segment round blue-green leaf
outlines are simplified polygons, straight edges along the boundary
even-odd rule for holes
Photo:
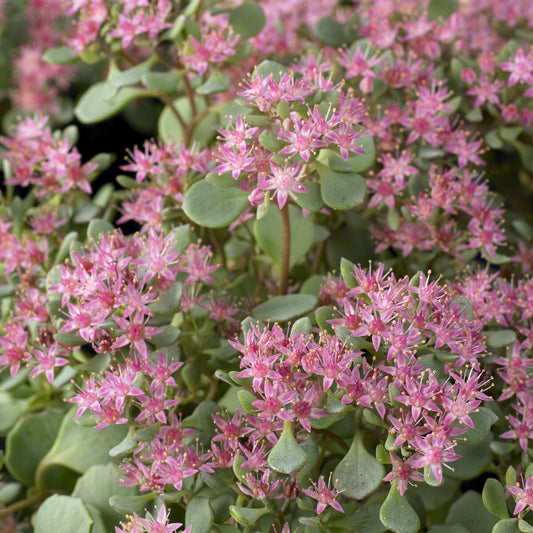
[[[431,527],[428,531],[428,533],[471,533],[465,527],[459,524],[448,525],[444,524],[438,524],[440,525],[435,525]]]
[[[491,462],[491,452],[490,445],[492,440],[492,436],[490,433],[487,438],[475,445],[459,444],[454,447],[454,452],[460,455],[462,458],[450,464],[452,470],[446,470],[445,475],[454,479],[458,479],[463,480],[472,479],[481,474]]]
[[[501,519],[504,519],[509,517],[506,501],[505,490],[502,484],[496,478],[489,478],[485,483],[482,494],[482,498],[486,509]]]
[[[148,88],[160,93],[171,93],[176,91],[179,80],[184,76],[186,71],[184,70],[179,72],[174,71],[162,72],[146,72],[141,79],[142,83]]]
[[[52,446],[58,433],[64,413],[56,411],[45,411],[37,414],[33,414],[19,420],[7,436],[5,461],[9,473],[17,480],[29,487],[35,485],[35,473],[41,460]]]
[[[110,506],[118,512],[124,514],[129,514],[136,513],[141,515],[148,502],[152,500],[156,497],[156,493],[151,492],[135,496],[125,496],[121,494],[111,496],[109,500]]]
[[[340,528],[344,531],[351,531],[359,533],[383,533],[387,529],[380,521],[379,516],[380,504],[376,504],[360,509],[355,513],[329,523],[330,527]]]
[[[39,508],[35,517],[34,527],[35,533],[70,533],[74,532],[79,533],[91,533],[95,521],[92,516],[86,504],[80,499],[64,495],[54,494],[45,500]]]
[[[489,330],[485,332],[487,339],[487,343],[490,347],[495,348],[500,348],[512,345],[516,340],[516,334],[514,330],[508,329],[502,329],[500,330]]]
[[[212,530],[213,520],[213,512],[209,502],[209,498],[199,496],[195,496],[188,502],[185,514],[185,526],[188,527],[190,526],[195,533],[208,533]]]
[[[255,236],[261,249],[279,265],[282,263],[283,241],[282,223],[278,208],[271,208],[263,218],[255,222],[254,229]],[[291,267],[303,257],[309,250],[313,244],[314,236],[314,225],[312,219],[308,216],[304,216],[300,209],[290,204],[289,209],[290,231],[290,258],[289,263]]]
[[[155,335],[149,338],[150,342],[154,344],[157,347],[164,347],[169,346],[175,344],[179,337],[181,332],[179,329],[174,326],[170,325],[165,325],[162,332]]]
[[[350,448],[345,456],[337,466],[333,473],[333,478],[337,480],[337,490],[343,490],[343,495],[349,498],[356,499],[362,499],[375,491],[380,484],[385,474],[385,470],[382,464],[377,461],[376,458],[367,451],[364,446],[361,432],[354,439]]]
[[[320,184],[313,182],[309,182],[304,185],[308,189],[308,193],[299,193],[295,200],[298,205],[304,209],[311,212],[315,212],[319,211],[324,208],[324,202],[323,204],[320,188]]]
[[[405,496],[400,495],[397,485],[397,481],[395,479],[385,500],[382,504],[379,513],[379,517],[382,524],[395,533],[417,533],[420,528],[420,520],[417,514]]]
[[[264,60],[257,66],[255,72],[259,75],[263,77],[267,77],[271,74],[274,81],[279,82],[283,74],[287,73],[285,66],[277,62],[269,60]]]
[[[484,440],[488,435],[493,424],[494,424],[500,419],[494,412],[487,408],[481,407],[471,414],[470,416],[474,424],[474,428],[470,428],[460,436],[464,444],[471,445],[477,444]]]
[[[457,0],[431,0],[427,9],[427,19],[431,21],[439,19],[447,19],[454,13],[458,10],[458,4]]]
[[[343,45],[345,41],[343,26],[335,20],[326,17],[320,19],[314,24],[313,31],[316,37],[317,37],[326,44],[335,47],[339,47]]]
[[[183,140],[184,136],[183,127],[173,112],[171,108],[167,105],[160,114],[158,122],[158,129],[159,137],[166,143],[179,142]],[[180,97],[173,102],[173,106],[181,116],[186,124],[189,124],[192,118],[192,112],[189,97]],[[197,113],[203,112],[205,108],[205,104],[203,99],[199,97],[194,98]],[[197,125],[195,129],[199,128],[202,121]],[[209,114],[203,119],[205,120]]]
[[[302,317],[294,322],[289,333],[293,335],[301,333],[309,334],[311,333],[312,325],[311,320],[307,317]]]
[[[230,508],[230,513],[233,518],[240,524],[247,526],[251,526],[256,523],[259,518],[268,513],[269,513],[269,509],[265,507],[259,508],[251,508],[231,505]]]
[[[206,82],[201,85],[196,89],[196,93],[202,95],[207,95],[214,94],[222,92],[226,92],[228,88],[231,81],[231,75],[227,72],[220,72],[216,71],[210,75]]]
[[[518,524],[519,530],[523,533],[532,533],[533,531],[533,525],[529,524],[529,523],[522,519],[518,519]]]
[[[288,294],[274,297],[259,305],[253,309],[252,314],[253,318],[275,321],[285,321],[312,311],[317,301],[316,296],[305,294]]]
[[[108,83],[115,87],[121,87],[139,84],[144,76],[151,68],[156,60],[155,55],[147,60],[126,70],[120,71],[116,71],[107,79]]]
[[[52,447],[40,463],[39,469],[45,470],[54,465],[62,465],[81,474],[94,464],[108,463],[111,459],[108,451],[124,439],[128,429],[126,425],[114,425],[98,429],[77,425],[73,418],[77,408],[73,408],[65,415],[56,439]]]
[[[501,520],[495,524],[493,528],[491,533],[520,533],[521,531],[519,524],[519,518],[507,518]]]
[[[89,224],[87,230],[87,239],[97,241],[101,234],[112,232],[115,230],[113,225],[107,221],[100,219],[93,219]]]
[[[204,179],[194,184],[187,192],[184,199],[183,208],[186,215],[194,222],[204,227],[217,228],[226,227],[236,220],[244,210],[248,204],[248,196],[246,192],[237,187],[229,188],[224,188],[216,187]]]
[[[317,169],[320,177],[321,188],[321,192],[324,203],[331,208],[341,210],[348,210],[362,203],[365,197],[366,191],[366,184],[364,179],[358,174],[336,172],[323,164],[316,162]]]
[[[74,112],[79,121],[85,124],[92,124],[107,120],[122,110],[128,103],[137,98],[145,97],[151,95],[150,91],[143,89],[128,87],[117,89],[104,80],[92,86],[83,94],[75,108]]]
[[[149,305],[150,310],[156,315],[159,314],[171,314],[177,312],[179,307],[183,291],[183,286],[181,282],[176,282],[153,303]]]
[[[229,23],[233,28],[236,34],[240,35],[242,41],[256,35],[262,30],[265,25],[266,19],[263,11],[257,3],[252,2],[241,5],[231,11]]]
[[[44,53],[42,58],[45,62],[56,65],[65,65],[74,63],[78,59],[78,55],[76,51],[72,48],[68,47],[56,47],[48,50]]]
[[[459,498],[450,508],[447,516],[445,520],[446,524],[462,524],[469,532],[478,532],[485,531],[490,532],[494,526],[498,522],[498,518],[493,515],[484,507],[481,494],[473,491],[468,491]]]
[[[135,487],[126,487],[119,485],[119,470],[117,466],[113,464],[108,464],[104,465],[95,465],[89,468],[85,474],[79,478],[71,496],[82,499],[86,503],[97,509],[106,527],[106,531],[113,531],[120,521],[124,519],[123,515],[111,507],[109,500],[112,496],[133,496],[137,495],[138,489]]]
[[[298,443],[293,434],[292,423],[288,421],[284,421],[284,428],[278,441],[271,451],[268,457],[268,466],[274,471],[286,474],[294,473],[301,469],[305,464],[307,459],[307,455],[303,447]]]

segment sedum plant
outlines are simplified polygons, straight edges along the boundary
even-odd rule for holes
[[[165,0],[2,1],[2,43],[11,59],[0,66],[6,83],[1,136],[3,181],[0,203],[0,433],[2,437],[0,519],[3,530],[40,533],[213,532],[511,533],[533,531],[533,471],[529,441],[533,439],[533,301],[530,204],[533,190],[533,11],[529,1],[384,0],[336,2]],[[105,153],[78,149],[98,124],[118,123],[123,130],[104,139]],[[134,130],[142,141],[123,150],[119,142]]]

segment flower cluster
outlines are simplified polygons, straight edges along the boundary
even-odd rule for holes
[[[81,155],[76,148],[72,146],[67,137],[59,138],[53,134],[46,117],[34,119],[28,118],[16,125],[13,137],[2,137],[0,141],[7,150],[3,155],[3,159],[9,163],[10,170],[5,183],[25,187],[32,185],[36,187],[36,195],[40,197],[56,194],[64,194],[70,190],[78,188],[89,194],[92,192],[90,180],[98,168],[97,164],[93,162],[81,163]]]

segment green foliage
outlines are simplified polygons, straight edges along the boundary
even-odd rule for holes
[[[507,508],[505,494],[505,490],[501,483],[497,479],[489,478],[485,483],[483,490],[482,497],[485,508],[495,515],[503,520],[504,519],[508,518],[509,514]]]
[[[256,36],[263,28],[265,26],[266,20],[264,13],[260,6],[254,2],[248,2],[250,3],[245,3],[233,9],[230,14],[229,23],[242,40],[244,40]]]
[[[35,533],[48,533],[52,531],[59,533],[71,533],[74,531],[81,533],[95,533],[103,530],[95,528],[97,523],[101,524],[100,518],[93,515],[90,511],[88,507],[81,499],[59,494],[54,494],[45,500],[38,510],[35,519]]]
[[[316,296],[305,294],[292,294],[273,297],[252,309],[252,317],[259,319],[269,319],[279,321],[284,321],[292,319],[312,311],[316,304]]]
[[[96,84],[92,86],[83,94],[75,108],[74,112],[78,120],[84,124],[94,124],[109,119],[118,113],[129,103],[135,99],[145,97],[150,95],[148,90],[140,88],[126,87],[118,88],[105,81]]]
[[[317,170],[320,176],[321,192],[324,203],[331,208],[341,210],[348,210],[362,203],[366,193],[366,185],[364,180],[360,175],[343,172],[337,172],[316,161]]]
[[[255,222],[254,229],[255,236],[259,245],[266,254],[273,259],[276,264],[280,265],[282,260],[283,252],[283,239],[282,222],[278,208],[271,208],[268,212],[262,219]],[[299,209],[291,205],[289,208],[290,230],[290,257],[289,261],[290,267],[294,266],[298,261],[304,257],[311,247],[313,243],[314,233],[314,226],[312,221],[309,217],[305,217]]]
[[[308,456],[302,446],[298,443],[293,434],[292,426],[291,422],[284,421],[283,431],[278,441],[271,451],[268,457],[268,466],[274,471],[286,474],[296,472],[302,468],[305,464]]]
[[[186,193],[183,208],[186,215],[195,223],[205,227],[216,228],[226,227],[237,219],[244,210],[248,203],[247,193],[236,187],[230,188],[221,188],[211,184],[207,181],[203,180],[194,184]]]
[[[343,493],[346,497],[359,500],[364,498],[375,491],[380,484],[385,473],[383,465],[377,461],[375,457],[368,452],[365,448],[362,437],[362,432],[358,432],[355,437],[347,453],[341,461],[336,467],[333,473],[333,477],[337,480],[337,488],[344,491]]]
[[[406,496],[400,495],[397,485],[396,479],[393,483],[385,500],[380,507],[379,518],[384,526],[395,533],[416,533],[420,527],[420,519],[415,511],[408,501]]]

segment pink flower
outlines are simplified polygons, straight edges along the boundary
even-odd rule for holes
[[[389,452],[392,463],[392,471],[383,478],[383,481],[389,481],[391,482],[396,479],[398,480],[398,490],[402,496],[405,492],[409,484],[415,486],[417,486],[410,481],[424,481],[424,475],[413,467],[413,463],[417,459],[417,455],[413,455],[403,461],[398,456],[392,452]]]
[[[516,501],[516,505],[513,514],[515,515],[521,513],[528,506],[530,511],[533,507],[533,476],[527,476],[523,489],[518,482],[516,486],[506,485],[506,489],[514,496]]]
[[[336,487],[330,488],[331,480],[331,473],[327,485],[323,476],[319,477],[318,484],[312,481],[313,489],[302,489],[302,492],[312,498],[318,501],[316,510],[317,514],[320,514],[329,506],[340,512],[345,513],[341,505],[336,499],[341,492],[334,488]]]
[[[301,163],[297,162],[289,166],[286,160],[283,168],[279,165],[271,161],[270,164],[271,173],[264,176],[259,176],[259,188],[262,190],[274,190],[274,196],[277,196],[278,206],[281,210],[285,205],[289,196],[296,200],[296,193],[307,193],[308,189],[298,180],[302,178]]]

